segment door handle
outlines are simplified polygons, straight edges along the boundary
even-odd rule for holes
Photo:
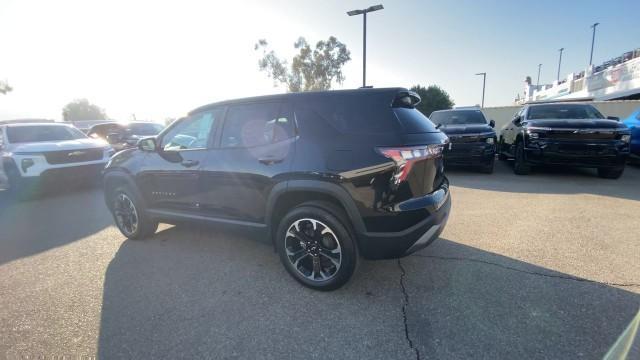
[[[181,162],[182,165],[186,167],[191,167],[195,166],[199,164],[199,161],[195,160],[185,160]]]
[[[265,157],[263,158],[259,158],[258,161],[263,164],[268,165],[277,164],[275,163],[280,163],[284,160],[273,157]]]

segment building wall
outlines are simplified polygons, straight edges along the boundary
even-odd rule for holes
[[[623,101],[597,101],[585,102],[591,104],[593,104],[604,116],[616,116],[623,119],[629,116],[632,112],[640,107],[640,100],[627,100]],[[522,106],[515,106],[493,107],[486,107],[482,109],[484,114],[487,119],[493,119],[496,123],[496,130],[500,129],[512,119],[515,114]]]

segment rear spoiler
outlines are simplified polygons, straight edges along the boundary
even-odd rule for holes
[[[396,95],[390,107],[397,108],[415,108],[415,106],[421,102],[420,96],[415,92],[407,90],[399,91]]]

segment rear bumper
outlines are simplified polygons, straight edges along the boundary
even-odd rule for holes
[[[409,228],[396,232],[366,232],[358,234],[361,255],[368,259],[388,259],[406,256],[427,246],[439,237],[445,226],[448,219],[451,207],[451,202],[448,184],[444,184],[441,188],[428,195],[396,205],[393,210],[398,217],[407,216],[414,216],[413,212],[424,211],[426,215],[424,219]]]
[[[480,166],[489,164],[495,157],[496,150],[494,144],[488,144],[484,143],[454,143],[450,150],[445,151],[444,156],[445,165],[459,165]]]
[[[525,153],[526,161],[531,164],[560,165],[564,165],[580,167],[615,167],[624,166],[626,160],[629,155],[629,148],[628,144],[616,143],[606,144],[596,143],[564,142],[546,142],[540,144],[528,145],[525,149]]]

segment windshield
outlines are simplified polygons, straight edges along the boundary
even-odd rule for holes
[[[138,135],[147,136],[157,135],[163,128],[163,126],[159,124],[151,123],[146,123],[144,124],[138,123],[134,124],[127,125],[127,131],[134,135]]]
[[[605,117],[591,105],[573,104],[555,104],[553,105],[543,105],[531,106],[528,111],[527,118],[532,120],[535,119],[602,119]]]
[[[59,141],[72,140],[86,138],[86,136],[80,131],[74,128],[66,126],[48,126],[12,126],[7,128],[7,138],[10,143],[46,142],[47,141]]]
[[[454,125],[477,124],[487,124],[484,116],[480,110],[472,110],[470,111],[441,111],[432,113],[430,117],[431,121],[436,124],[447,125]]]

